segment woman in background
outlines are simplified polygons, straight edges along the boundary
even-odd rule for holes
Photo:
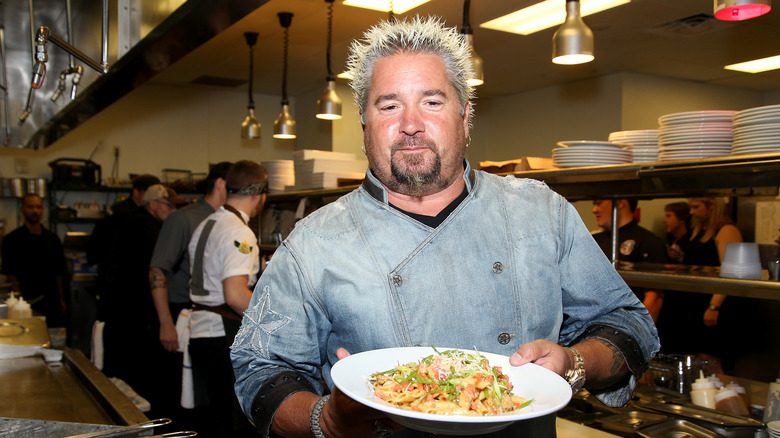
[[[689,242],[684,249],[683,263],[690,265],[720,266],[728,243],[733,242],[743,242],[742,236],[739,230],[725,214],[725,204],[722,198],[689,198],[688,203],[690,208],[692,227],[692,234]],[[718,322],[720,311],[726,296],[721,294],[713,294],[710,298],[707,306],[704,310],[703,322],[708,327],[716,326]]]
[[[664,306],[659,317],[658,326],[663,351],[667,353],[686,354],[699,354],[704,358],[718,357],[726,371],[733,369],[735,357],[732,343],[740,338],[737,318],[743,303],[736,296],[729,299],[728,305],[724,306],[726,296],[722,294],[707,294],[675,291],[665,294]],[[686,265],[707,266],[720,266],[728,242],[742,242],[742,236],[739,230],[725,214],[725,204],[722,198],[689,198],[688,203],[691,219],[691,231],[690,240],[682,248],[682,263]]]

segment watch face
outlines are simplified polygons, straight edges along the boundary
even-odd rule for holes
[[[572,389],[573,394],[579,391],[584,385],[586,379],[583,377],[579,377],[574,380],[574,381],[570,382],[570,385]]]

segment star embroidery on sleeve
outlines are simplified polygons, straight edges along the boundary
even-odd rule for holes
[[[234,345],[239,345],[249,343],[250,347],[264,357],[268,358],[268,344],[273,333],[289,323],[291,319],[276,312],[270,309],[270,304],[269,287],[266,286],[254,306],[246,310],[244,316],[244,323],[236,337]]]

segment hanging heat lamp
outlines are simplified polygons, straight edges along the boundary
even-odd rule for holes
[[[258,33],[254,32],[247,32],[243,34],[249,47],[249,74],[248,97],[247,115],[241,126],[241,137],[245,139],[259,139],[261,135],[261,126],[255,116],[255,107],[253,99],[253,49],[258,37]]]
[[[327,69],[326,88],[324,93],[317,102],[318,107],[317,118],[328,120],[342,119],[342,103],[336,92],[335,77],[331,68],[331,52],[332,30],[333,12],[334,0],[325,0],[328,5],[328,30],[326,56]]]
[[[559,64],[570,65],[586,63],[594,60],[594,41],[592,32],[583,21],[580,12],[580,5],[579,0],[566,0],[566,19],[559,29],[555,33],[553,39],[553,63]]]
[[[736,21],[745,20],[761,16],[771,11],[771,0],[714,0],[714,15],[716,19],[727,21]]]
[[[470,48],[471,54],[471,61],[473,69],[473,75],[466,80],[472,86],[478,86],[484,84],[483,59],[476,53],[473,42],[473,32],[471,27],[469,18],[470,6],[470,0],[464,0],[463,17],[463,26],[461,29],[461,33]]]
[[[283,75],[282,80],[282,89],[281,112],[279,116],[274,123],[274,132],[273,137],[280,139],[292,139],[296,138],[295,122],[290,113],[289,108],[289,102],[287,96],[287,67],[288,57],[289,35],[289,29],[293,17],[293,13],[285,12],[279,12],[278,16],[280,24],[284,29]]]

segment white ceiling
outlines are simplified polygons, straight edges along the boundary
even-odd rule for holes
[[[551,63],[551,42],[555,27],[526,36],[478,28],[479,24],[536,2],[533,0],[473,0],[470,13],[476,50],[484,60],[486,83],[476,89],[480,97],[492,97],[619,72],[635,72],[763,91],[780,89],[780,70],[756,74],[741,73],[724,70],[724,65],[780,54],[780,5],[763,17],[741,22],[723,22],[712,19],[713,0],[634,0],[628,4],[584,18],[595,35],[595,62],[576,66],[562,66]],[[281,11],[294,13],[290,33],[288,94],[293,96],[323,88],[326,75],[327,6],[326,0],[271,0],[263,6],[154,77],[152,83],[202,87],[190,83],[202,76],[245,81],[248,74],[248,50],[242,33],[248,31],[259,32],[259,38],[255,50],[255,93],[279,95],[281,90],[283,33],[276,14]],[[388,13],[348,7],[335,0],[332,69],[337,73],[343,69],[349,43],[371,25],[388,17]],[[460,27],[462,23],[463,0],[432,0],[426,4],[397,17],[415,15],[440,15],[450,25]],[[669,23],[698,16],[677,26]],[[246,90],[246,84],[238,84],[235,89]]]

